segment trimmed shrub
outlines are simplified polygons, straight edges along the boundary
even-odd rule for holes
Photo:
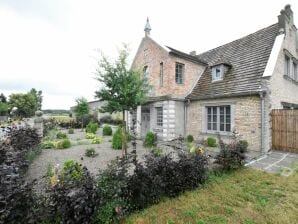
[[[112,142],[112,148],[115,149],[122,149],[122,128],[120,127],[119,126],[113,135]]]
[[[69,139],[62,139],[64,140],[60,140],[56,142],[55,147],[57,149],[66,149],[71,147],[71,143]]]
[[[156,139],[157,141],[156,135],[152,132],[150,131],[149,133],[148,131],[145,137],[145,139],[143,145],[146,147],[152,147],[156,145]]]
[[[91,133],[87,133],[85,136],[86,139],[92,139],[96,137],[95,134]]]
[[[190,143],[194,141],[194,139],[192,135],[188,135],[186,139],[188,143]]]
[[[208,137],[207,140],[207,145],[210,147],[216,147],[216,139],[212,137]]]
[[[108,125],[104,125],[103,128],[103,135],[106,136],[111,136],[112,134],[112,130],[111,126]]]
[[[75,129],[72,128],[68,129],[68,134],[74,134],[74,130]]]
[[[56,138],[59,139],[66,139],[67,137],[66,133],[60,132],[59,131],[56,135]]]
[[[91,144],[99,144],[103,142],[103,139],[99,137],[94,137],[91,142]]]
[[[87,133],[91,133],[96,134],[98,128],[98,124],[93,122],[89,122],[87,126],[86,127],[86,131]]]
[[[85,156],[90,157],[95,157],[97,155],[95,149],[93,148],[87,148],[85,152]]]

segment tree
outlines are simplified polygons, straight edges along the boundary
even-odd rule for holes
[[[40,110],[41,110],[42,104],[42,97],[43,99],[42,95],[42,91],[40,91],[42,90],[38,91],[34,88],[32,88],[29,93],[33,95],[35,97],[37,104],[37,109]]]
[[[123,116],[122,133],[123,138],[122,145],[122,151],[123,155],[127,153],[126,138],[126,133],[125,112],[137,108],[137,106],[145,102],[146,96],[149,90],[149,86],[146,80],[142,76],[140,71],[129,69],[127,67],[128,50],[125,45],[119,52],[119,56],[115,61],[111,61],[107,59],[104,55],[98,63],[98,68],[96,69],[97,79],[104,86],[98,91],[96,91],[96,97],[102,101],[106,101],[108,103],[100,108],[102,112],[107,112],[111,113],[116,112],[122,112]]]
[[[7,99],[5,95],[2,93],[0,95],[0,103],[7,103]]]
[[[29,117],[34,116],[35,112],[38,108],[37,102],[35,96],[29,92],[29,93],[24,94],[22,93],[11,94],[9,97],[9,104],[10,108],[16,107],[17,108],[16,115],[22,117]]]
[[[3,93],[1,93],[0,96],[0,116],[4,116],[7,115],[9,109],[9,105],[7,103],[7,99]]]
[[[74,109],[74,111],[78,119],[81,119],[82,123],[82,130],[84,126],[84,116],[88,115],[89,113],[89,105],[87,99],[83,97],[80,98],[77,98],[76,100],[76,104],[77,104]]]

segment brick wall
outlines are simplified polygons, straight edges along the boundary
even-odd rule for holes
[[[218,135],[213,133],[208,133],[206,130],[206,106],[231,105],[231,130],[235,129],[241,134],[241,138],[247,140],[249,144],[249,149],[253,151],[260,151],[261,149],[260,142],[261,144],[260,134],[261,136],[261,116],[260,101],[260,97],[256,96],[251,96],[247,97],[238,97],[204,101],[195,101],[191,102],[187,109],[187,134],[193,135],[195,139],[207,139],[208,136],[215,137]],[[222,139],[226,142],[230,142],[231,136],[229,135],[222,135]]]
[[[132,67],[133,69],[137,69],[143,71],[144,66],[148,66],[149,72],[148,78],[151,86],[153,87],[151,95],[154,96],[170,95],[174,97],[182,98],[186,96],[190,91],[192,89],[198,78],[202,73],[204,69],[204,66],[193,63],[186,60],[169,55],[169,53],[166,49],[162,47],[149,37],[144,37],[140,45],[133,62]],[[176,84],[175,79],[175,63],[177,62],[185,64],[184,83],[182,84]],[[160,63],[163,62],[163,72],[164,76],[163,80],[163,86],[160,86]]]

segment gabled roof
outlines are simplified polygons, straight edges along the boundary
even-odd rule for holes
[[[225,97],[229,96],[250,95],[255,94],[260,90],[261,84],[261,79],[263,74],[271,52],[275,39],[278,34],[279,28],[278,24],[274,24],[242,38],[195,56],[200,60],[205,61],[209,64],[191,93],[189,94],[188,98],[193,99],[204,99]],[[228,62],[231,67],[225,74],[223,80],[212,82],[211,66],[217,64],[220,58],[224,58],[224,62]]]
[[[176,55],[174,56],[179,57],[190,61],[204,65],[208,65],[204,60],[200,59],[197,57],[180,51],[175,49],[168,46],[166,46],[170,51],[169,50],[169,54]]]

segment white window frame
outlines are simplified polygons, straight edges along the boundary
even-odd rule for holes
[[[224,76],[224,65],[218,65],[213,67],[212,68],[212,81],[218,81],[223,80]],[[219,73],[217,72],[218,70],[219,72]]]
[[[292,65],[293,69],[293,80],[298,81],[298,66],[296,61],[293,61],[293,67]]]
[[[156,113],[156,126],[159,127],[163,127],[163,107],[161,106],[157,107],[155,107]]]
[[[184,80],[185,66],[183,63],[176,62],[175,67],[175,83],[180,85],[183,84],[184,84]],[[178,66],[181,66],[181,70],[180,70]]]
[[[291,57],[290,57],[286,54],[285,53],[284,60],[284,72],[286,76],[291,77]]]
[[[206,131],[208,132],[231,133],[232,131],[232,105],[229,105],[225,104],[223,105],[214,105],[207,106],[205,107],[206,113],[205,120],[206,118]],[[222,130],[221,131],[221,127],[222,123],[224,125]],[[227,108],[229,108],[229,114],[227,114]],[[220,109],[224,109],[222,114]],[[222,117],[220,116],[223,116],[223,123],[221,119]],[[210,115],[210,119],[209,121],[209,117]],[[229,126],[229,130],[227,130],[228,128]]]

